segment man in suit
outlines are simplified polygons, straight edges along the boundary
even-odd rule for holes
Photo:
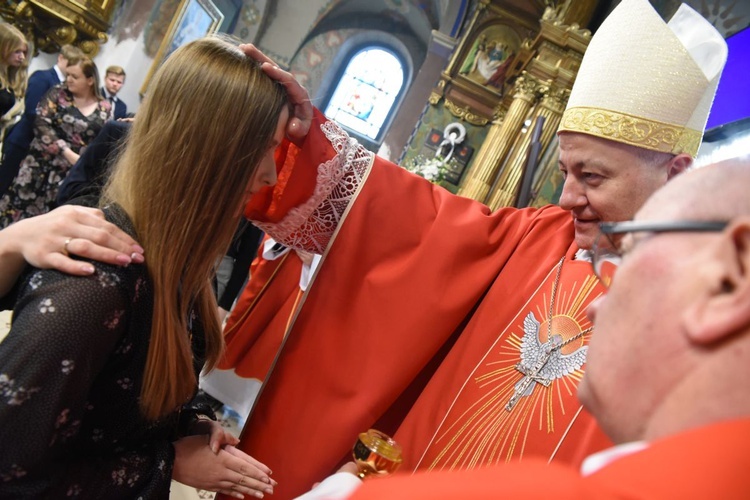
[[[104,86],[101,90],[103,96],[109,100],[112,104],[114,109],[114,118],[117,119],[125,118],[127,115],[127,106],[123,100],[116,95],[125,83],[126,74],[123,68],[119,66],[112,65],[105,70]]]
[[[0,197],[4,194],[17,174],[21,163],[28,153],[29,147],[34,135],[34,124],[36,117],[36,108],[41,99],[50,88],[64,82],[66,77],[66,70],[68,66],[77,64],[84,55],[81,50],[71,45],[63,45],[58,55],[57,62],[51,69],[35,71],[29,78],[27,90],[24,100],[25,110],[20,120],[11,130],[4,141],[3,148],[2,163],[0,167]]]
[[[611,284],[607,294],[591,304],[587,313],[597,329],[589,346],[587,369],[577,395],[617,446],[589,456],[580,470],[535,459],[494,467],[401,475],[382,480],[365,481],[352,499],[551,498],[572,499],[585,498],[746,498],[750,489],[750,394],[746,382],[750,376],[750,201],[745,192],[750,180],[750,156],[687,172],[666,184],[648,200],[632,221],[602,224],[592,263],[598,276]],[[322,491],[336,482],[356,489],[355,464],[348,464],[304,498],[345,498],[343,490]]]

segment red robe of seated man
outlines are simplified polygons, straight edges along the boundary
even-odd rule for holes
[[[725,499],[745,499],[750,491],[750,479],[747,474],[747,465],[750,461],[750,418],[720,423],[692,430],[651,443],[647,449],[618,459],[585,478],[575,469],[554,464],[550,466],[539,460],[479,470],[391,478],[368,481],[351,496],[352,500],[429,498],[433,500],[448,499],[493,500],[505,498],[577,500],[585,498],[595,498],[600,500],[621,499],[660,500],[669,498],[692,499],[718,498]]]

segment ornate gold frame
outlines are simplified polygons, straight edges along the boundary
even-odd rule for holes
[[[190,19],[186,17],[193,7],[197,8],[197,12],[206,16],[210,21],[210,25],[205,31],[200,33],[199,36],[203,36],[216,32],[224,19],[224,15],[215,5],[211,0],[181,0],[176,12],[162,41],[149,71],[144,80],[139,92],[142,97],[145,95],[151,80],[157,70],[163,62],[176,48],[185,43],[191,41],[197,37],[187,36],[191,39],[180,40],[178,36],[187,27],[183,24]]]
[[[108,40],[107,32],[115,4],[115,0],[7,0],[0,7],[0,15],[18,27],[33,45],[35,49],[50,53],[57,53],[61,45],[70,44],[78,46],[83,52],[92,57],[98,52],[100,45]]]
[[[509,89],[507,83],[519,75],[519,69],[525,61],[524,40],[533,38],[538,28],[538,18],[509,10],[498,4],[485,0],[481,0],[478,5],[467,31],[457,48],[448,66],[442,74],[441,79],[429,98],[431,104],[436,105],[443,99],[445,108],[455,116],[474,125],[483,126],[502,115],[507,106],[501,106]],[[504,41],[512,55],[503,60],[506,64],[504,82],[496,87],[490,84],[481,82],[476,69],[466,72],[466,65],[477,52],[477,46],[481,44],[483,39],[486,44]]]

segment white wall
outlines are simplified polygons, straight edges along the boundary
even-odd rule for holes
[[[288,68],[292,58],[306,36],[318,18],[319,14],[325,10],[332,0],[307,0],[303,2],[298,0],[278,0],[274,8],[268,11],[273,17],[268,20],[268,26],[257,41],[257,46],[271,57],[281,66]]]

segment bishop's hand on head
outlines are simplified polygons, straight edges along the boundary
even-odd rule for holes
[[[273,79],[279,82],[286,88],[290,102],[293,107],[293,112],[288,121],[286,130],[288,138],[299,146],[306,136],[311,126],[313,115],[313,107],[307,91],[296,79],[291,73],[283,70],[271,59],[252,44],[241,44],[240,48],[247,56],[259,61],[264,72]]]

